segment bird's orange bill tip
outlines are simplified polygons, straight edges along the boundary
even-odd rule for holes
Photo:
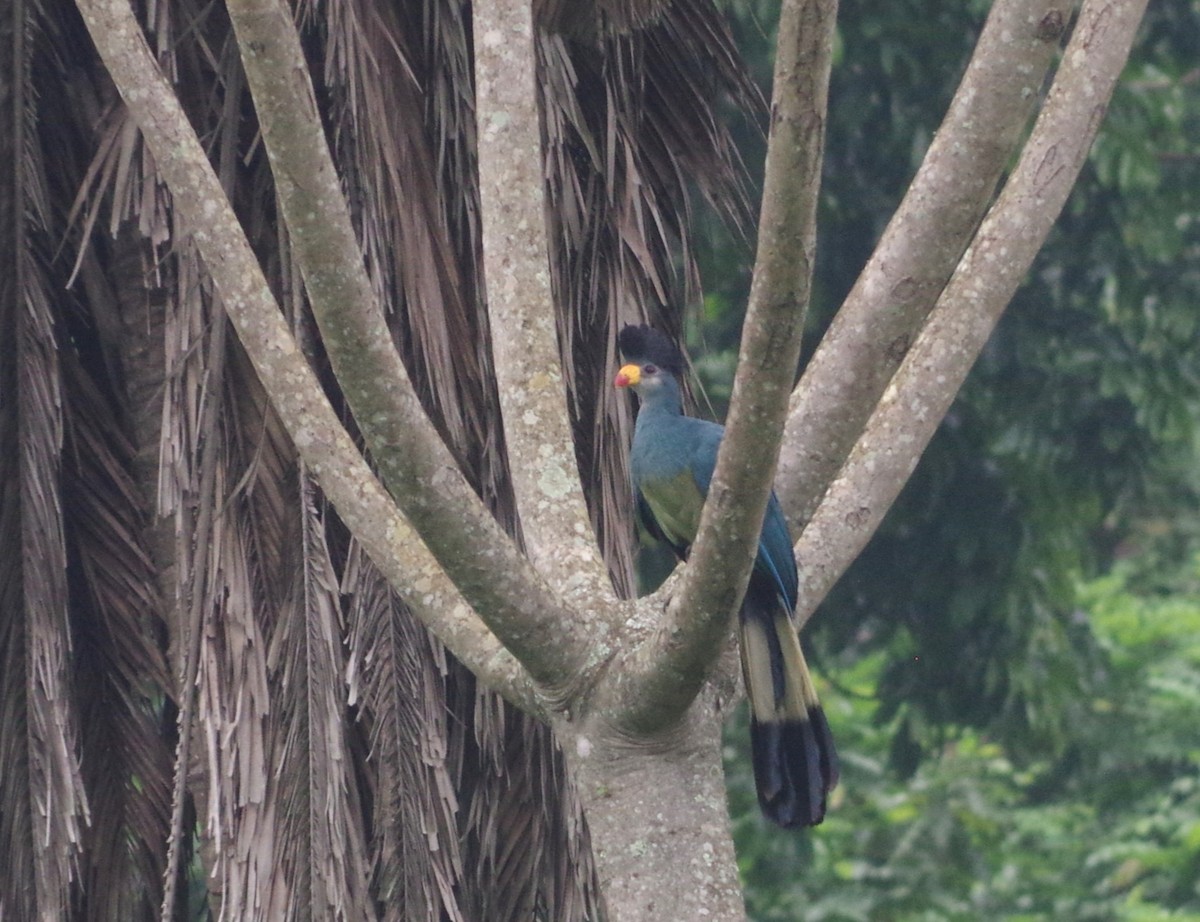
[[[635,365],[627,365],[620,368],[614,380],[614,386],[618,388],[622,388],[636,385],[640,378],[639,368]]]

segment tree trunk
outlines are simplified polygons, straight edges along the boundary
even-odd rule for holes
[[[558,734],[585,809],[607,922],[639,922],[646,919],[743,920],[745,915],[727,807],[721,751],[721,705],[710,690],[702,694],[679,727],[656,740],[632,740],[593,720]]]

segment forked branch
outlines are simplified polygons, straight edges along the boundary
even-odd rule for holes
[[[1061,0],[996,0],[951,105],[904,198],[807,367],[793,395],[785,431],[777,485],[788,518],[799,533],[848,454],[979,225],[1040,96],[1040,89],[1075,4]]]
[[[574,681],[585,655],[586,639],[577,619],[569,616],[558,598],[474,493],[421,406],[375,298],[320,119],[312,83],[289,7],[281,0],[229,0],[228,6],[298,266],[333,369],[386,486],[447,574],[504,645],[545,685],[559,687]]]
[[[1046,103],[1014,171],[873,414],[838,478],[833,482],[796,547],[802,563],[798,617],[806,618],[865,545],[909,476],[1059,214],[1083,164],[1130,49],[1147,0],[1087,0]]]

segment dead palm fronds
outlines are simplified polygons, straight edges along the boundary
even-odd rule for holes
[[[0,233],[8,271],[0,273],[0,342],[15,345],[0,364],[0,813],[0,915],[138,919],[157,915],[171,842],[170,903],[178,907],[197,846],[209,908],[229,918],[594,918],[597,894],[582,816],[549,732],[477,686],[412,617],[336,521],[305,473],[225,322],[202,265],[145,149],[66,0],[19,0],[4,11],[0,38],[17,51],[0,77],[1,143]],[[648,314],[677,327],[679,305],[699,291],[687,238],[690,194],[697,190],[736,221],[745,216],[736,157],[713,107],[723,97],[758,105],[711,5],[678,3],[544,5],[539,68],[559,333],[591,515],[616,579],[628,588],[619,410],[599,383],[612,325]],[[505,528],[517,528],[491,362],[480,257],[469,9],[443,0],[384,5],[353,0],[313,0],[297,6],[330,137],[372,279],[418,394],[469,481]],[[274,193],[226,15],[220,5],[156,0],[143,10],[146,29],[310,358],[324,373],[324,361],[277,218]],[[175,810],[170,795],[170,748],[177,747]]]

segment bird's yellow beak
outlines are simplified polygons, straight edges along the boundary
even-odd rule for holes
[[[614,387],[621,388],[636,386],[640,381],[640,370],[639,366],[632,364],[621,366],[614,380]]]

